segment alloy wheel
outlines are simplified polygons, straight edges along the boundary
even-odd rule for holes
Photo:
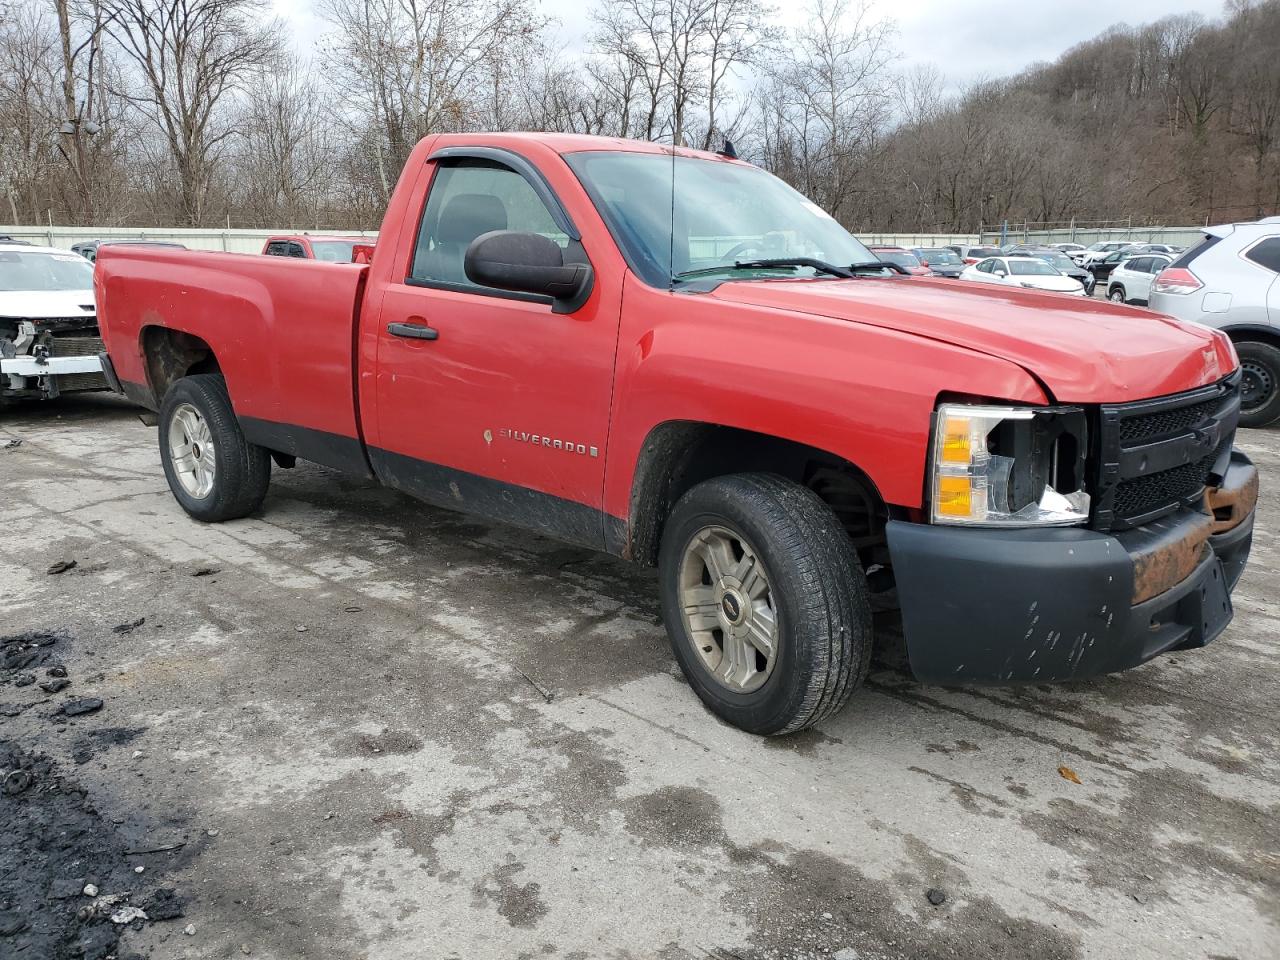
[[[196,499],[205,499],[213,489],[216,467],[216,455],[210,429],[206,420],[192,404],[182,403],[175,408],[169,424],[168,441],[171,461],[180,485],[187,494]]]
[[[741,535],[723,526],[707,526],[698,531],[686,545],[679,572],[679,596],[686,629],[704,666],[720,685],[735,693],[749,693],[760,688],[773,672],[778,648],[778,623],[768,573],[757,551]]]

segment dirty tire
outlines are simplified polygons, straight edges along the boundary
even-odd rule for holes
[[[678,501],[665,525],[659,556],[659,580],[664,622],[677,659],[690,685],[711,711],[738,728],[760,735],[786,734],[809,727],[840,709],[866,676],[872,651],[872,622],[866,579],[850,540],[831,509],[811,490],[773,474],[747,473],[711,479],[692,488]],[[777,618],[775,663],[763,685],[747,694],[729,690],[714,677],[695,648],[681,607],[679,578],[682,559],[694,536],[709,526],[725,528],[751,542],[765,566]]]
[[[1126,297],[1124,289],[1122,286],[1117,285],[1112,287],[1109,293],[1109,298],[1112,302],[1125,303],[1126,301]]]
[[[190,516],[203,522],[217,522],[246,516],[260,506],[266,494],[270,478],[271,460],[267,450],[246,440],[235,417],[223,377],[215,374],[199,374],[178,379],[167,391],[159,413],[158,432],[161,458],[166,478],[174,497]],[[212,438],[216,462],[212,486],[207,495],[198,498],[187,492],[179,481],[172,459],[169,441],[169,430],[175,410],[184,403],[194,407],[207,424]]]
[[[1261,391],[1253,402],[1241,409],[1240,425],[1247,427],[1264,427],[1280,419],[1280,349],[1270,344],[1254,341],[1242,341],[1235,344],[1240,363],[1253,388]]]

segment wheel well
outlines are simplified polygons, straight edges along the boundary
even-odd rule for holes
[[[1244,342],[1261,342],[1280,349],[1280,331],[1256,328],[1225,328],[1222,332],[1226,333],[1235,345]]]
[[[751,471],[774,473],[808,487],[833,509],[853,542],[865,567],[888,562],[885,533],[888,509],[869,477],[853,463],[813,447],[761,433],[703,423],[682,421],[663,423],[652,430],[643,445],[632,488],[629,557],[647,566],[656,564],[663,528],[674,504],[689,488],[712,477]]]
[[[149,383],[157,405],[162,401],[169,387],[177,380],[192,374],[221,372],[218,361],[211,347],[202,339],[193,335],[159,326],[151,326],[144,329],[142,335],[142,347],[146,362]]]

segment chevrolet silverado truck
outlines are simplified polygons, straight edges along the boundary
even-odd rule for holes
[[[95,278],[112,379],[127,396],[159,412],[159,455],[174,498],[197,521],[228,521],[261,508],[272,470],[305,459],[382,483],[418,498],[657,567],[664,623],[689,685],[720,718],[759,735],[796,731],[836,712],[865,678],[872,648],[871,593],[900,607],[909,666],[922,681],[1011,683],[1073,680],[1136,666],[1164,652],[1205,646],[1223,631],[1251,543],[1258,474],[1234,445],[1241,377],[1230,340],[1211,329],[1112,304],[1043,292],[898,275],[820,208],[773,176],[729,156],[620,140],[543,133],[429,136],[417,145],[398,183],[367,266],[228,254],[104,248]]]

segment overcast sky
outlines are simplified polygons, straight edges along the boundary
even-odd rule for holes
[[[1142,24],[1172,13],[1196,11],[1214,19],[1222,13],[1222,0],[1127,0],[1119,4],[1046,0],[998,4],[968,0],[909,0],[890,3],[882,1],[872,7],[880,16],[897,22],[897,45],[904,65],[935,64],[951,84],[959,85],[980,77],[992,78],[1011,74],[1034,62],[1052,60],[1067,49],[1117,23]],[[566,54],[583,49],[589,25],[585,15],[592,0],[540,0],[545,14],[559,21],[558,31]],[[294,44],[304,53],[310,51],[327,26],[315,13],[315,0],[272,0],[275,11],[292,27]],[[804,19],[805,0],[777,1],[782,23],[795,23]]]

